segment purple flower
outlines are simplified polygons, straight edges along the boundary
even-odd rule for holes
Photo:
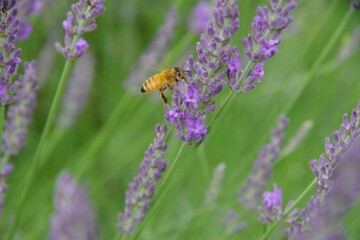
[[[65,239],[63,240],[78,239],[84,239],[91,240],[96,239],[96,227],[95,214],[94,214],[85,189],[73,180],[71,176],[68,172],[62,172],[58,178],[56,188],[54,199],[55,205],[55,212],[51,219],[51,229],[49,239],[54,240]]]
[[[19,57],[21,50],[20,48],[16,48],[14,44],[15,44],[16,38],[19,28],[19,21],[17,17],[18,9],[19,8],[15,8],[16,0],[10,1],[0,1],[0,7],[2,10],[2,18],[0,24],[0,32],[2,32],[1,38],[2,46],[0,50],[0,64],[2,69],[0,76],[0,104],[3,105],[9,104],[15,100],[14,93],[16,91],[18,83],[13,81],[13,77],[17,75],[18,64],[22,61]]]
[[[302,234],[307,239],[327,240],[330,239],[345,239],[341,218],[350,210],[352,204],[359,196],[360,190],[359,186],[360,182],[359,174],[360,170],[360,145],[358,141],[342,158],[337,175],[331,188],[324,199],[324,203],[320,211],[317,211],[312,221],[309,233]]]
[[[262,204],[263,205],[258,208],[260,216],[259,218],[259,222],[264,223],[266,223],[271,222],[276,220],[280,220],[283,218],[282,205],[282,192],[280,188],[279,189],[275,183],[274,185],[274,191],[272,192],[265,192],[263,195],[263,199]]]
[[[36,100],[37,77],[36,74],[36,65],[35,61],[24,63],[25,71],[24,75],[19,78],[19,88],[16,93],[15,99],[15,103],[9,107],[6,118],[5,127],[3,134],[3,142],[2,146],[4,154],[8,156],[16,156],[24,145],[24,141],[27,134],[27,128],[31,122],[31,118],[33,110],[35,106]]]
[[[226,228],[228,235],[232,235],[240,231],[246,227],[246,225],[244,222],[240,222],[238,219],[238,215],[235,210],[229,210],[226,215],[224,220],[223,223]]]
[[[182,81],[175,86],[172,103],[172,107],[165,106],[166,113],[165,118],[175,127],[177,136],[183,141],[189,144],[198,142],[204,139],[208,133],[204,123],[207,112],[215,110],[215,102],[211,99],[220,92],[227,84],[224,80],[227,74],[226,69],[224,72],[222,67],[227,66],[232,54],[236,50],[228,44],[231,37],[237,32],[239,24],[237,5],[237,1],[233,0],[217,0],[216,6],[213,11],[213,18],[208,21],[206,33],[201,35],[200,40],[196,45],[197,59],[190,55],[188,59],[184,64],[183,70],[187,77],[186,81]],[[173,112],[177,112],[179,118],[168,118]]]
[[[19,26],[19,30],[17,34],[16,39],[18,41],[23,41],[29,38],[30,35],[32,31],[32,24],[28,23],[30,15],[35,15],[40,13],[41,9],[43,8],[43,4],[41,1],[37,0],[18,0],[19,10],[19,12],[18,17],[20,21]]]
[[[204,201],[204,205],[210,205],[215,204],[218,198],[219,192],[221,188],[221,182],[224,176],[225,168],[226,170],[226,165],[223,163],[219,163],[215,168],[213,172],[213,177],[211,181],[207,191],[206,192]]]
[[[143,219],[150,205],[151,198],[154,196],[156,184],[161,177],[167,166],[167,161],[163,160],[162,159],[167,148],[167,144],[165,144],[165,137],[167,130],[166,125],[161,126],[158,123],[155,128],[155,137],[153,143],[149,145],[144,158],[139,168],[139,175],[134,178],[133,182],[129,184],[129,189],[126,193],[125,205],[125,209],[124,213],[119,213],[118,219],[119,219],[118,229],[124,233],[132,233],[135,226],[139,224]]]
[[[282,156],[285,156],[294,151],[304,140],[307,136],[309,132],[313,126],[313,121],[309,120],[307,120],[303,122],[303,123],[299,128],[293,137],[289,140],[287,145],[286,145],[282,151]]]
[[[93,56],[88,53],[79,59],[74,68],[72,75],[69,80],[69,83],[67,87],[67,90],[64,95],[62,107],[59,114],[58,123],[62,128],[68,128],[72,126],[75,122],[78,116],[81,112],[85,106],[89,93],[92,81],[93,80],[95,60]]]
[[[41,88],[45,85],[49,75],[55,67],[54,62],[56,54],[56,50],[54,48],[54,43],[56,36],[55,32],[51,30],[46,41],[38,54],[37,60],[38,66],[37,72],[38,78],[38,84],[39,88]]]
[[[286,231],[287,236],[292,239],[296,239],[296,237],[305,234],[309,231],[309,228],[313,223],[315,215],[321,210],[329,190],[333,187],[335,178],[335,171],[342,157],[357,140],[360,135],[360,102],[359,100],[357,108],[353,109],[350,117],[345,113],[343,117],[343,122],[340,126],[339,130],[335,131],[333,135],[334,142],[332,143],[329,137],[325,139],[325,153],[321,154],[319,159],[310,161],[310,166],[317,180],[317,191],[315,195],[311,196],[310,200],[305,209],[295,209],[288,220],[291,225]]]
[[[260,198],[261,194],[265,191],[265,186],[271,177],[273,164],[275,160],[279,157],[281,148],[282,148],[284,140],[284,130],[287,126],[289,121],[285,116],[280,116],[278,120],[278,124],[277,128],[272,131],[271,138],[269,143],[263,147],[258,157],[253,166],[252,172],[248,178],[242,190],[238,195],[239,200],[246,208],[251,209],[256,208],[260,203]]]
[[[188,22],[189,29],[194,33],[201,34],[205,32],[207,28],[208,22],[211,16],[211,9],[210,5],[206,2],[202,1],[195,6],[192,12]]]
[[[257,16],[254,17],[252,24],[252,32],[241,40],[244,47],[244,53],[249,58],[250,62],[244,70],[246,80],[242,82],[241,81],[242,72],[241,72],[236,75],[236,72],[229,76],[229,84],[234,91],[249,91],[255,88],[257,84],[261,82],[261,80],[264,76],[263,65],[265,60],[275,55],[278,51],[277,46],[281,41],[281,31],[288,26],[292,20],[291,16],[289,16],[290,12],[295,8],[296,4],[294,0],[287,0],[283,1],[275,0],[270,1],[271,8],[266,7],[257,7]]]
[[[73,60],[81,57],[89,46],[87,42],[83,39],[79,37],[86,32],[93,31],[97,26],[95,22],[95,18],[103,13],[105,9],[104,4],[104,0],[79,0],[79,2],[71,5],[71,11],[69,11],[67,15],[67,19],[63,23],[63,27],[65,31],[65,44],[64,48],[59,42],[55,44],[56,49],[68,60]]]
[[[360,1],[358,0],[348,0],[350,4],[351,4],[354,9],[360,9]]]
[[[168,12],[164,20],[164,24],[159,28],[152,42],[145,52],[140,58],[130,75],[124,83],[127,89],[133,92],[139,92],[139,86],[146,76],[149,76],[157,67],[163,58],[166,51],[172,41],[173,37],[174,31],[178,23],[178,19],[177,12],[175,7],[171,7]]]
[[[5,196],[8,188],[7,181],[7,180],[13,169],[13,165],[5,162],[7,162],[8,161],[3,158],[1,159],[0,160],[0,217],[2,216],[2,212],[5,201]]]

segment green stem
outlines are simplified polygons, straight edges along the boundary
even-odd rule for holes
[[[6,107],[2,105],[0,107],[0,136],[2,136],[4,128],[4,125],[6,117]]]
[[[339,26],[337,27],[335,32],[332,36],[330,40],[320,54],[316,61],[312,66],[312,67],[305,77],[304,84],[301,85],[299,90],[292,95],[295,96],[291,98],[290,101],[283,111],[284,113],[288,113],[293,107],[303,91],[310,81],[311,79],[315,78],[321,69],[321,65],[322,65],[325,59],[329,54],[332,49],[333,49],[335,44],[338,40],[342,34],[343,31],[353,12],[354,12],[352,8],[350,8],[343,19]]]
[[[18,223],[18,217],[21,212],[23,205],[29,191],[31,185],[35,178],[37,171],[38,165],[42,156],[43,149],[46,144],[46,141],[51,129],[55,119],[63,93],[73,65],[73,62],[67,60],[64,67],[59,84],[56,91],[55,96],[51,105],[49,113],[42,133],[40,138],[39,143],[36,149],[35,154],[25,181],[23,189],[21,192],[18,203],[16,209],[13,223],[9,229],[7,235],[7,239],[13,239],[13,236]]]
[[[53,131],[51,135],[52,136],[49,136],[48,142],[46,145],[46,150],[45,148],[40,159],[39,165],[39,169],[43,169],[41,168],[44,166],[46,161],[52,152],[62,139],[64,137],[68,130],[67,128],[58,128],[56,127]]]

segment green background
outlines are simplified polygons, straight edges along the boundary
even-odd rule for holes
[[[254,91],[237,95],[216,120],[202,146],[193,151],[187,145],[164,185],[161,198],[136,235],[138,239],[259,239],[265,227],[257,222],[257,211],[244,211],[237,201],[237,195],[244,180],[251,171],[251,166],[262,146],[268,142],[271,129],[275,127],[278,116],[285,113],[291,120],[286,132],[287,141],[305,120],[312,120],[315,124],[304,142],[293,152],[276,165],[267,190],[271,190],[274,182],[283,190],[284,204],[300,195],[313,178],[309,165],[310,160],[318,158],[324,151],[323,143],[326,136],[331,136],[341,123],[343,114],[348,113],[358,104],[360,90],[359,69],[360,51],[356,49],[351,57],[338,64],[333,64],[340,49],[346,45],[360,21],[360,12],[354,11],[321,65],[316,64],[326,45],[333,36],[350,8],[347,1],[318,0],[314,1],[298,1],[298,6],[293,12],[294,22],[284,32],[278,55],[265,62],[265,77]],[[131,0],[105,2],[106,12],[97,19],[98,28],[84,37],[90,44],[89,51],[95,56],[96,62],[94,80],[86,107],[75,125],[66,131],[47,158],[46,162],[39,170],[21,212],[17,212],[15,207],[26,178],[65,61],[58,52],[48,73],[46,84],[39,90],[38,103],[25,145],[19,157],[11,159],[15,166],[14,171],[9,180],[9,187],[0,228],[0,235],[4,234],[12,223],[13,215],[19,213],[19,225],[15,236],[19,239],[45,239],[49,233],[49,220],[54,211],[53,196],[56,178],[62,170],[70,170],[79,181],[86,185],[97,216],[98,232],[101,239],[112,239],[116,236],[117,214],[124,209],[124,198],[128,183],[137,175],[137,170],[148,144],[152,141],[155,123],[164,123],[163,103],[157,95],[128,94],[122,85],[151,41],[171,5],[170,1]],[[61,25],[70,6],[71,1],[54,1],[48,3],[40,15],[31,19],[35,27],[30,39],[20,44],[23,60],[37,59],[47,41],[63,41],[63,32]],[[198,37],[184,45],[179,45],[183,36],[188,32],[188,20],[191,10],[198,2],[193,0],[177,1],[180,21],[175,30],[174,38],[167,52],[174,57],[162,67],[171,67],[185,56],[181,55],[187,48],[193,55]],[[256,12],[256,6],[266,4],[266,1],[239,1],[240,29],[230,43],[242,50],[241,38],[249,33],[252,19]],[[204,195],[212,176],[213,168],[220,162],[226,163],[226,170],[218,201],[215,207],[205,208],[202,203]],[[228,236],[222,222],[226,212],[231,208],[238,212],[241,220],[248,223],[247,228],[233,236]],[[104,136],[98,151],[90,144],[118,105],[122,101],[119,118]],[[360,206],[356,205],[345,221],[348,239],[358,239],[360,232],[358,215]],[[172,134],[165,157],[170,163],[169,170],[181,145],[180,141]],[[226,88],[216,99],[219,107],[224,101],[230,90]],[[269,238],[280,239],[281,227]],[[160,66],[143,79],[161,70]],[[304,206],[305,200],[299,205]]]

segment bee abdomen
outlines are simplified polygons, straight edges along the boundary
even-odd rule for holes
[[[161,85],[157,75],[154,77],[152,77],[146,80],[143,84],[141,90],[141,92],[146,93],[154,91],[160,88]]]

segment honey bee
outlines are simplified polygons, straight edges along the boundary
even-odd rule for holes
[[[149,93],[159,89],[159,93],[164,103],[167,104],[167,99],[165,95],[164,96],[164,91],[168,88],[172,90],[174,85],[185,78],[184,70],[182,68],[178,67],[168,69],[164,70],[160,73],[153,76],[149,78],[143,83],[141,88],[141,92],[145,93]]]

